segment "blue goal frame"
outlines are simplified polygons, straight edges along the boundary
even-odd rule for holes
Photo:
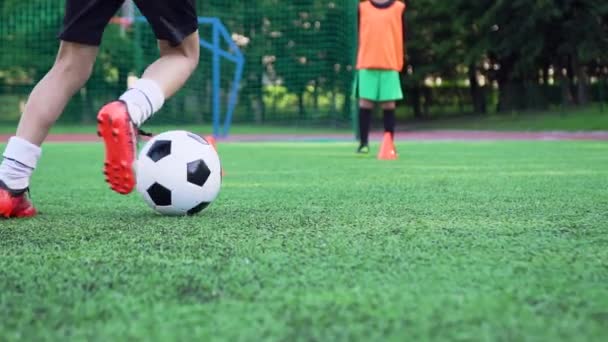
[[[239,47],[235,44],[230,35],[228,30],[219,18],[215,17],[199,17],[198,20],[199,25],[212,25],[212,37],[210,42],[202,38],[200,40],[200,46],[212,52],[212,95],[213,135],[216,137],[227,137],[231,126],[233,114],[238,100],[239,85],[242,79],[243,71],[245,63],[245,58]],[[222,128],[221,119],[222,115],[221,110],[221,64],[222,58],[234,63],[236,67],[233,80],[231,86],[224,120]],[[137,16],[134,21],[141,22],[148,22],[144,16]],[[223,50],[221,46],[223,40],[230,46],[228,51]]]

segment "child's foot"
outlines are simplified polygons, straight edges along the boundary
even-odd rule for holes
[[[17,191],[9,189],[1,180],[0,182],[0,218],[23,218],[36,216],[37,212],[35,208],[28,197],[28,189],[21,190]]]
[[[357,154],[364,155],[365,155],[369,154],[370,150],[368,145],[360,145],[358,149],[357,150]]]
[[[106,155],[104,166],[104,173],[106,177],[106,181],[110,186],[112,190],[121,194],[128,194],[132,192],[135,186],[136,180],[133,166],[136,156],[137,148],[136,133],[137,129],[132,122],[125,103],[121,101],[114,101],[104,106],[100,111],[97,118],[98,122],[98,135],[104,139]]]

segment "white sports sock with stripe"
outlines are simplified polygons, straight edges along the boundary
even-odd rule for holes
[[[161,88],[155,81],[147,79],[140,79],[135,82],[136,83],[119,98],[126,103],[131,119],[136,126],[139,127],[154,114],[160,110],[164,104],[165,98]]]
[[[24,139],[17,137],[11,137],[3,155],[4,159],[0,165],[0,179],[10,190],[22,190],[28,188],[30,178],[37,164],[42,152],[40,147]]]

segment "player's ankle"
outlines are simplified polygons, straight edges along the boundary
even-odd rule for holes
[[[5,180],[5,179],[0,178],[0,190],[4,190],[8,191],[11,195],[16,196],[17,196],[21,195],[25,193],[29,187],[29,180],[26,180],[25,183],[26,186],[24,186],[24,183],[17,183]]]
[[[41,148],[19,137],[11,137],[3,155],[5,157],[0,164],[0,178],[6,187],[12,191],[18,191],[25,189],[29,186],[29,180],[36,166],[41,155]]]
[[[0,168],[0,183],[0,188],[10,191],[14,193],[19,193],[25,191],[29,186],[29,177],[15,177],[9,174],[6,174],[4,168]]]
[[[119,98],[126,104],[131,119],[136,126],[139,127],[155,113],[161,109],[164,103],[165,99],[163,92],[157,82],[149,79],[139,79],[136,83]]]

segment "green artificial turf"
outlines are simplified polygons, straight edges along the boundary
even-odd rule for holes
[[[48,144],[32,186],[32,196],[43,214],[32,220],[0,221],[0,341],[26,340],[155,341],[257,341],[268,340],[293,341],[421,341],[425,340],[512,341],[605,341],[608,337],[608,146],[601,142],[513,142],[435,143],[399,143],[400,160],[394,162],[355,157],[352,144],[309,143],[227,144],[219,146],[226,173],[220,198],[199,216],[188,218],[158,217],[136,195],[122,197],[107,190],[101,171],[102,147],[96,144]]]

